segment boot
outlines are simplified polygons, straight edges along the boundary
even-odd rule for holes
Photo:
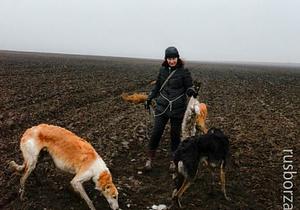
[[[147,171],[151,171],[152,169],[153,160],[155,156],[155,152],[157,151],[154,150],[149,150],[148,153],[148,158],[145,165],[145,170]]]
[[[152,162],[149,158],[146,162],[145,167],[146,172],[147,171],[151,171],[152,169]]]

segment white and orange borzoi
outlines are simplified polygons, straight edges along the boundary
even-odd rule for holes
[[[25,171],[20,181],[20,198],[23,199],[26,180],[35,167],[37,162],[39,153],[42,149],[46,149],[52,157],[56,166],[60,169],[76,175],[75,176],[70,183],[76,192],[80,193],[81,197],[85,200],[90,209],[95,210],[95,208],[92,202],[89,198],[84,189],[82,183],[91,179],[95,182],[96,189],[102,192],[109,204],[111,209],[115,210],[119,208],[118,201],[118,192],[112,181],[112,177],[110,172],[103,160],[89,143],[83,139],[77,136],[73,133],[61,127],[45,124],[41,124],[26,130],[21,139],[20,146],[23,155],[24,161],[22,165],[18,165],[13,161],[10,162],[10,166],[17,171]]]

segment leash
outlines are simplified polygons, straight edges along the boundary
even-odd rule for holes
[[[160,95],[166,100],[168,101],[168,105],[164,111],[163,112],[156,115],[153,109],[154,108],[150,106],[149,112],[153,117],[154,118],[158,116],[160,116],[164,114],[168,109],[170,106],[170,111],[172,111],[172,103],[177,100],[184,95],[185,94],[183,94],[172,100],[170,100],[161,93],[161,91],[165,86],[169,80],[175,73],[177,69],[176,69],[170,73],[162,85],[159,91]],[[170,68],[169,69],[170,71]],[[153,113],[150,113],[151,112]]]
[[[172,100],[170,100],[161,93],[160,94],[164,99],[168,101],[168,105],[162,113],[156,114],[154,112],[154,117],[157,117],[163,115],[168,109],[169,107],[171,112],[172,110],[172,106],[173,102],[174,102],[180,98],[185,95],[184,93]]]
[[[175,73],[177,69],[175,69],[175,70],[171,72],[162,85],[159,91],[160,93],[161,91],[164,87],[168,81]]]

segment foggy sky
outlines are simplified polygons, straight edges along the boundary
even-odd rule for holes
[[[101,0],[0,0],[0,50],[15,50],[96,55],[149,58],[163,59],[165,47],[176,46],[179,50],[181,57],[187,60],[212,61],[245,61],[268,62],[300,63],[300,0],[294,0],[160,0],[109,0],[105,1]]]

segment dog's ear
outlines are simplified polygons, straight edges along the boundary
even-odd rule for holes
[[[107,171],[105,171],[101,173],[98,179],[98,187],[100,187],[101,191],[104,191],[108,183],[109,185],[112,181],[111,174]]]
[[[95,185],[95,189],[98,191],[100,191],[100,196],[103,196],[102,189],[96,186]]]

